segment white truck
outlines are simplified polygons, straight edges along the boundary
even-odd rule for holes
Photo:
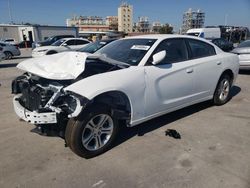
[[[201,38],[210,39],[221,38],[221,33],[220,28],[198,28],[194,29],[189,29],[186,34],[189,35],[196,36]]]

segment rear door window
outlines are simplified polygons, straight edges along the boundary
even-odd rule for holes
[[[69,40],[65,43],[70,46],[72,45],[76,45],[76,40]]]
[[[83,40],[76,40],[76,45],[81,45],[88,44],[90,42]]]
[[[215,50],[213,46],[202,41],[197,40],[193,39],[187,39],[187,42],[190,48],[191,54],[191,59],[193,59],[205,57],[216,55],[216,54]]]

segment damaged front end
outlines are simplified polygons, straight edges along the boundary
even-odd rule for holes
[[[53,124],[58,123],[58,120],[68,120],[69,118],[76,117],[81,112],[84,107],[88,102],[87,99],[72,92],[64,92],[63,88],[71,84],[72,81],[68,80],[50,80],[28,73],[26,73],[13,80],[12,85],[12,93],[15,94],[13,101],[15,111],[18,116],[22,119],[33,124],[39,124],[37,125],[46,124]]]

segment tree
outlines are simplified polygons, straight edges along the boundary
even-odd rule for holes
[[[173,34],[173,27],[168,24],[163,24],[165,25],[161,26],[160,30],[159,28],[159,33],[162,34]]]

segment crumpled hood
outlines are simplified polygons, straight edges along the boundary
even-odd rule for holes
[[[250,47],[244,47],[240,48],[236,48],[232,51],[233,53],[242,54],[249,54],[250,52]]]
[[[17,65],[17,68],[39,76],[45,78],[55,80],[64,80],[75,79],[84,71],[85,67],[85,61],[89,54],[88,53],[78,52],[64,52],[56,54],[44,56],[36,58],[33,58],[23,61]]]

